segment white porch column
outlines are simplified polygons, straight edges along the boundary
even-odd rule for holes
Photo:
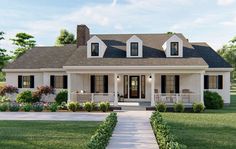
[[[114,95],[115,93],[114,106],[118,106],[118,91],[117,78],[117,73],[114,73],[114,93],[115,91]]]
[[[204,104],[204,73],[202,73],[204,72],[200,73],[200,99],[203,104]]]
[[[68,80],[67,83],[68,99],[68,102],[72,101],[71,100],[71,75],[69,72],[67,75]]]
[[[155,91],[154,93],[155,87],[155,73],[152,73],[151,76],[152,80],[151,81],[151,106],[155,106],[155,98],[154,100],[155,96]]]

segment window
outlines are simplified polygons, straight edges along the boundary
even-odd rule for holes
[[[205,75],[204,78],[204,89],[223,89],[223,76],[221,75]]]
[[[67,89],[67,75],[60,76],[56,76],[52,75],[50,77],[50,86],[57,89]]]
[[[175,76],[173,75],[167,75],[166,78],[166,93],[175,93]]]
[[[33,75],[31,76],[23,76],[19,75],[18,78],[18,88],[34,88],[34,76]]]
[[[145,75],[141,75],[141,98],[145,98],[145,81],[146,83],[145,79]]]
[[[90,79],[91,83],[90,81],[91,85],[90,83],[91,90],[91,93],[108,93],[108,75],[91,75],[91,81]]]
[[[91,43],[91,55],[94,56],[99,56],[99,43]]]
[[[54,84],[55,82],[54,87],[55,88],[63,88],[63,76],[55,76],[54,79]]]
[[[171,56],[178,56],[179,54],[179,43],[177,42],[171,42]]]
[[[134,56],[138,56],[138,42],[131,42],[131,46],[130,44],[131,50],[131,54],[129,55]]]
[[[30,88],[30,76],[22,76],[22,88]]]

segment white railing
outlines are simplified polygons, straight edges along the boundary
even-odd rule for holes
[[[114,93],[80,93],[72,92],[71,95],[71,101],[75,101],[80,103],[89,102],[93,102],[97,103],[102,102],[107,102],[114,103]]]
[[[163,102],[167,104],[172,104],[180,102],[184,104],[193,104],[195,102],[201,102],[201,96],[200,94],[190,93],[177,93],[179,94],[175,93],[155,93],[154,98],[156,103],[157,102]]]

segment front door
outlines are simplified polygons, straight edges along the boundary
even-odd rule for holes
[[[129,81],[130,85],[129,83],[130,87],[130,98],[139,98],[139,76],[130,76],[130,83]]]

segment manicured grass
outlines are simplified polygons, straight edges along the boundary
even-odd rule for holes
[[[73,148],[84,149],[91,137],[95,132],[101,122],[87,122],[65,121],[0,121],[0,148],[9,149],[30,149],[34,148],[41,149],[39,148],[50,149],[60,149]]]
[[[236,149],[236,95],[232,95],[231,100],[232,104],[228,107],[221,110],[207,110],[203,113],[162,113],[164,118],[167,122],[171,129],[172,133],[176,136],[178,141],[186,145],[191,149],[221,149],[225,148],[230,149]]]

